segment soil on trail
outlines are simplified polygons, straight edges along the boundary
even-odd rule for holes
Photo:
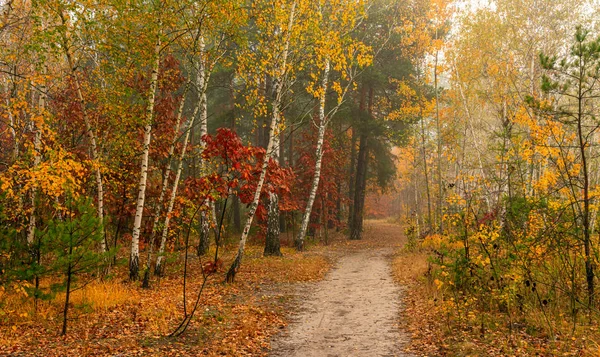
[[[401,352],[401,345],[407,341],[407,337],[398,327],[400,307],[401,288],[394,282],[390,266],[391,256],[397,247],[403,244],[401,227],[378,221],[368,221],[363,241],[338,245],[336,263],[323,281],[310,285],[304,285],[298,293],[300,306],[290,325],[278,336],[272,342],[271,356],[317,356],[321,357],[348,356],[408,356]]]

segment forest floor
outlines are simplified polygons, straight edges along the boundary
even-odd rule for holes
[[[308,251],[299,253],[290,247],[293,232],[282,237],[283,257],[262,257],[261,241],[250,242],[234,284],[223,284],[225,270],[233,259],[236,247],[234,238],[222,251],[223,268],[209,278],[200,298],[198,308],[186,332],[181,337],[167,337],[183,319],[184,313],[181,254],[171,257],[164,277],[159,280],[154,278],[150,289],[142,289],[139,282],[128,282],[126,264],[118,265],[107,280],[81,276],[80,284],[87,283],[72,295],[67,336],[59,336],[65,295],[57,295],[53,300],[34,302],[18,284],[0,290],[0,356],[268,356],[273,345],[273,356],[291,356],[293,351],[302,356],[310,356],[311,351],[298,349],[302,345],[311,346],[313,355],[325,356],[319,352],[328,351],[330,356],[371,355],[401,356],[400,346],[406,339],[398,327],[401,289],[391,279],[392,254],[404,244],[401,227],[381,221],[366,221],[363,241],[348,241],[342,233],[330,230],[328,245],[308,241]],[[202,280],[202,261],[190,253],[185,310],[188,314],[192,311]],[[313,330],[320,323],[329,333]],[[47,286],[54,281],[42,280],[41,286]],[[302,343],[303,336],[309,337],[312,342]],[[309,322],[303,328],[302,321]],[[291,319],[292,325],[285,329]]]

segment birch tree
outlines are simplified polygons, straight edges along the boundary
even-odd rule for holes
[[[300,32],[298,22],[305,15],[306,3],[300,0],[295,0],[291,2],[281,0],[274,3],[260,1],[253,4],[250,17],[254,16],[259,35],[256,51],[249,49],[241,54],[242,61],[239,66],[238,71],[248,82],[252,81],[256,84],[260,83],[265,74],[269,75],[273,82],[273,90],[270,102],[271,110],[269,124],[268,142],[255,192],[247,214],[246,220],[239,243],[237,254],[226,275],[226,282],[232,282],[240,266],[249,232],[258,206],[266,176],[269,162],[279,149],[276,137],[283,126],[281,108],[283,97],[286,93],[293,78],[293,71],[288,60],[302,46],[298,43]],[[256,116],[268,114],[266,98],[258,96],[258,89],[259,85],[255,85],[250,95],[256,104],[254,112]]]
[[[89,141],[90,149],[90,154],[94,171],[96,186],[96,194],[97,198],[96,207],[99,224],[103,227],[104,217],[104,188],[101,170],[100,158],[95,131],[88,113],[87,103],[84,97],[80,77],[77,70],[79,66],[72,53],[72,49],[75,45],[72,39],[70,25],[66,18],[65,13],[68,9],[63,9],[63,5],[61,2],[58,9],[62,31],[60,35],[62,42],[61,44],[67,60],[67,64],[71,75],[73,77],[77,99],[80,105],[85,126],[85,131]],[[100,249],[102,253],[107,251],[106,238],[100,241]]]
[[[321,20],[319,23],[321,27],[316,30],[315,51],[315,58],[316,64],[313,76],[318,79],[313,86],[308,88],[309,92],[318,99],[318,111],[317,122],[313,124],[318,127],[318,135],[316,145],[314,174],[306,206],[302,216],[301,225],[295,243],[297,250],[304,250],[304,240],[320,180],[323,155],[323,149],[325,133],[329,124],[344,101],[346,95],[351,87],[360,67],[368,65],[371,61],[370,50],[367,46],[352,37],[352,31],[361,21],[365,14],[364,4],[360,2],[351,2],[330,0],[319,2],[317,11]],[[332,68],[339,75],[333,82],[333,89],[336,101],[332,108],[327,113],[326,106],[327,93],[330,87],[330,79]]]
[[[185,13],[184,26],[186,33],[180,44],[190,64],[191,72],[196,74],[195,80],[191,83],[196,89],[197,96],[193,111],[184,130],[184,137],[181,151],[178,158],[176,171],[165,215],[159,250],[155,265],[154,272],[158,275],[162,274],[165,249],[168,236],[171,218],[174,207],[183,170],[188,145],[194,132],[194,127],[199,126],[199,137],[201,138],[208,133],[208,99],[207,92],[212,74],[217,66],[222,63],[227,52],[227,39],[235,37],[237,31],[245,22],[245,17],[235,13],[238,4],[237,0],[216,4],[210,2],[197,4],[190,8],[190,11]],[[216,221],[213,205],[208,202],[209,210],[202,210],[200,246],[208,250],[209,217]],[[195,150],[195,156],[201,158],[206,144],[201,140],[199,145]],[[201,174],[204,173],[205,164],[201,161]]]
[[[151,141],[153,119],[154,115],[154,106],[156,95],[159,71],[161,50],[162,45],[161,32],[157,31],[152,60],[150,82],[147,99],[147,107],[144,120],[144,129],[141,164],[138,188],[138,194],[136,202],[136,207],[135,216],[132,233],[131,250],[129,263],[130,279],[136,281],[139,277],[139,244],[142,220],[143,216],[148,173],[149,157],[149,153]],[[162,26],[159,21],[159,28]]]

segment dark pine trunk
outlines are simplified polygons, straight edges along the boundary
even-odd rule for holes
[[[354,218],[354,210],[355,202],[354,204],[356,183],[356,159],[357,161],[356,142],[359,137],[359,129],[355,123],[352,127],[352,133],[350,145],[351,146],[350,155],[349,183],[348,198],[349,202],[348,221],[348,226],[350,230],[352,226]],[[364,118],[366,95],[366,90],[365,85],[362,85],[360,90],[359,105],[359,116],[361,124],[364,122]]]
[[[350,153],[350,162],[348,188],[348,227],[352,226],[353,212],[354,206],[355,184],[356,152],[356,143],[357,137],[356,132],[356,128],[352,127],[352,135],[350,144],[351,148]]]
[[[71,288],[71,284],[73,272],[73,266],[71,262],[69,262],[67,267],[66,276],[66,282],[65,303],[63,313],[63,323],[62,328],[61,335],[65,336],[67,332],[68,318],[68,313],[70,298]],[[72,237],[71,238],[69,249],[69,259],[73,253],[73,248]]]
[[[365,103],[366,91],[364,85],[361,94],[360,108],[362,125],[360,129],[359,146],[355,175],[353,205],[352,214],[350,218],[350,230],[349,239],[354,240],[358,240],[362,238],[363,222],[367,175],[368,161],[368,122],[371,117],[372,113],[373,96],[374,92],[372,87],[369,88],[369,98],[368,113],[365,113]]]
[[[362,238],[363,222],[364,206],[365,200],[366,182],[368,159],[368,148],[367,144],[368,138],[367,134],[361,134],[360,137],[359,149],[357,161],[355,184],[355,190],[353,200],[353,208],[350,223],[350,234],[349,238],[352,240],[358,240]]]

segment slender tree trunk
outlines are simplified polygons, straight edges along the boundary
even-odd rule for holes
[[[70,299],[71,288],[72,272],[72,266],[70,262],[68,265],[66,276],[67,275],[65,302],[63,313],[63,323],[62,328],[61,335],[66,335],[67,331],[68,318],[68,314]],[[70,247],[70,256],[72,253],[72,247]]]
[[[351,219],[350,234],[349,238],[352,240],[360,240],[362,237],[363,223],[364,207],[366,188],[366,179],[368,160],[368,135],[365,133],[361,133],[359,141],[359,149],[357,161],[356,176],[355,183],[354,206]]]
[[[279,154],[279,163],[280,167],[284,167],[286,165],[285,160],[285,155],[284,157],[285,152],[283,143],[285,142],[285,135],[284,137],[285,132],[281,130],[279,141],[280,145],[278,146],[280,147]],[[282,233],[286,233],[286,217],[285,212],[283,215],[280,211],[279,216],[279,232]]]
[[[363,116],[363,127],[359,139],[359,149],[357,162],[355,186],[354,205],[349,237],[352,240],[358,240],[362,239],[363,224],[364,216],[364,209],[366,193],[366,189],[369,153],[368,142],[369,139],[367,122],[372,118],[372,111],[374,96],[374,92],[372,86],[370,86],[368,95],[369,99],[366,116]],[[360,105],[364,108],[364,104]]]
[[[42,129],[46,108],[46,88],[44,84],[40,91],[40,95],[38,104],[39,108],[39,119],[32,118],[31,125],[34,132],[34,168],[38,167],[41,162],[42,140]],[[27,244],[31,247],[33,244],[35,239],[36,217],[36,201],[38,189],[36,184],[32,190],[31,195],[31,204],[32,206],[27,233]],[[44,67],[43,71],[46,72],[46,68]],[[36,255],[40,253],[37,251]]]
[[[415,145],[414,149],[415,153],[413,156],[413,170],[414,192],[414,210],[416,230],[416,237],[420,239],[421,233],[421,209],[419,199],[419,190],[418,169],[417,171],[418,165],[418,160],[417,153],[419,150],[415,139]]]
[[[466,117],[466,121],[477,156],[477,160],[479,165],[479,170],[482,176],[484,182],[488,182],[487,176],[484,168],[482,156],[482,150],[480,146],[479,140],[480,139],[476,137],[475,132],[473,125],[473,118],[468,104],[466,95],[455,64],[454,65],[454,72],[457,77],[457,84],[462,103],[465,111]],[[492,204],[490,200],[491,192],[489,188],[486,183],[485,188],[487,192],[484,196],[484,200],[486,203],[486,207],[488,211],[492,208]]]
[[[352,221],[354,205],[355,182],[356,162],[357,152],[356,148],[357,144],[356,142],[358,138],[357,133],[357,128],[353,125],[350,141],[350,158],[348,178],[348,214],[347,225],[349,228],[352,224]]]
[[[264,252],[264,256],[282,256],[280,249],[280,220],[279,199],[279,195],[275,192],[268,192],[267,219],[267,228]],[[273,150],[272,159],[275,161],[279,161],[280,156],[280,135],[274,134],[276,135],[272,138],[273,144]],[[278,126],[279,122],[274,125]]]
[[[86,134],[90,142],[90,146],[91,158],[94,166],[94,170],[97,193],[97,215],[101,226],[104,221],[104,190],[102,174],[100,168],[99,155],[96,136],[92,127],[91,122],[82,90],[80,79],[77,72],[77,67],[70,51],[70,45],[66,33],[63,33],[63,46],[71,74],[73,76],[77,98],[81,107],[82,115],[84,120],[84,124],[86,128]],[[104,232],[104,237],[101,241],[100,251],[104,254],[107,250],[106,232]],[[63,26],[66,26],[66,21],[62,9],[59,13]]]
[[[149,287],[149,283],[152,257],[159,221],[162,213],[163,205],[168,186],[172,163],[176,145],[180,135],[181,121],[185,104],[186,95],[190,85],[189,80],[185,86],[177,113],[173,136],[170,147],[169,146],[168,158],[164,174],[160,195],[156,204],[155,215],[152,226],[148,247],[146,264],[144,274],[142,287],[147,288]]]
[[[71,286],[73,271],[73,264],[70,259],[73,253],[73,235],[72,231],[70,235],[69,248],[69,260],[66,273],[66,277],[67,281],[66,280],[65,303],[63,313],[63,323],[62,328],[61,335],[66,335],[67,331],[68,318],[69,302],[70,302]]]
[[[19,156],[20,152],[20,143],[19,138],[16,131],[17,125],[17,121],[13,114],[13,111],[11,105],[12,100],[14,97],[14,89],[9,89],[9,85],[7,82],[7,92],[11,93],[5,97],[6,109],[8,115],[9,121],[9,129],[13,138],[14,142],[13,151],[13,161],[16,162]],[[14,83],[12,87],[14,88]]]
[[[207,126],[206,104],[206,90],[208,79],[203,66],[200,67],[197,78],[197,85],[199,93],[199,99],[185,129],[185,134],[181,151],[179,155],[177,169],[167,208],[158,254],[155,266],[155,275],[161,275],[163,268],[162,266],[171,217],[173,211],[178,189],[179,182],[182,174],[184,161],[187,149],[193,130],[197,114],[201,109],[200,118],[200,133],[202,138],[205,135]],[[204,141],[201,141],[200,150],[200,155],[204,149]],[[201,224],[203,224],[202,220],[205,216],[201,216]]]
[[[200,74],[199,81],[201,89],[200,98],[200,138],[204,137],[208,132],[207,119],[208,121],[208,107],[206,91],[207,89],[209,79],[204,60],[202,58],[199,64],[199,72]],[[198,254],[203,255],[207,253],[210,245],[210,221],[212,217],[215,224],[216,222],[214,202],[206,202],[206,208],[200,212],[201,219],[200,236],[198,248]],[[200,45],[201,53],[204,53],[204,41],[201,37]],[[201,171],[205,171],[206,165],[203,159],[200,164]],[[205,145],[204,141],[201,141],[200,148],[200,152],[204,152]]]
[[[139,277],[139,242],[144,209],[149,157],[149,153],[154,112],[154,106],[156,95],[158,80],[158,75],[160,63],[160,55],[161,43],[160,34],[158,34],[155,46],[153,61],[154,60],[151,77],[148,100],[148,106],[146,112],[143,143],[143,147],[140,178],[138,188],[138,197],[136,203],[136,210],[132,234],[132,239],[129,266],[130,276],[130,280],[137,280]]]
[[[323,156],[323,148],[325,132],[326,132],[327,120],[325,113],[326,95],[328,85],[330,66],[330,60],[326,59],[321,86],[321,90],[319,100],[319,126],[316,153],[316,158],[313,179],[306,207],[303,214],[300,229],[296,238],[296,249],[300,251],[304,249],[304,240],[308,226],[312,209],[316,196],[319,184],[321,172],[321,168]]]
[[[349,200],[348,225],[349,229],[352,229],[354,214],[355,183],[356,181],[356,162],[357,156],[356,143],[359,138],[358,132],[359,131],[355,124],[352,128],[351,145],[350,159],[349,182],[348,198]],[[359,115],[362,117],[365,111],[366,91],[365,85],[361,86],[359,104]]]
[[[250,206],[245,225],[241,236],[237,254],[226,275],[226,282],[233,282],[238,269],[240,267],[248,235],[259,201],[263,185],[266,177],[269,162],[275,151],[279,151],[276,145],[277,125],[280,121],[280,107],[283,94],[283,89],[284,83],[282,82],[285,78],[288,57],[289,53],[290,35],[295,18],[296,1],[294,1],[291,6],[286,38],[282,55],[282,61],[277,71],[277,76],[275,84],[274,99],[272,103],[272,116],[269,130],[267,150],[261,168],[261,174],[259,178],[253,200]]]
[[[430,234],[433,229],[432,211],[431,202],[431,197],[429,177],[428,163],[427,163],[425,131],[424,119],[422,108],[420,121],[421,131],[421,152],[423,163],[423,170],[426,192],[427,199],[428,219],[428,227]]]
[[[442,166],[442,156],[441,158],[442,146],[441,127],[440,120],[439,101],[438,78],[438,56],[440,52],[436,51],[435,59],[434,76],[434,86],[436,101],[436,119],[437,153],[437,171],[438,197],[437,208],[438,230],[441,234],[443,231],[443,204],[444,200],[443,193]]]
[[[591,309],[594,307],[594,277],[595,279],[593,256],[591,249],[590,218],[590,205],[589,182],[590,184],[588,161],[586,149],[588,145],[587,138],[583,132],[583,103],[584,97],[581,79],[578,88],[578,102],[577,125],[577,131],[579,148],[582,162],[583,178],[583,214],[582,216],[583,224],[585,263],[586,276],[588,299],[588,308]],[[584,74],[582,71],[583,66],[580,62],[580,78],[583,78]]]

